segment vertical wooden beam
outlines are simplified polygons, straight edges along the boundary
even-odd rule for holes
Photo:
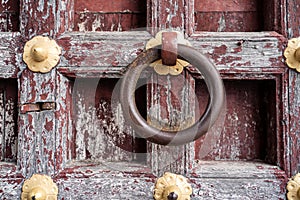
[[[56,78],[56,87],[55,91],[56,95],[56,99],[55,122],[55,136],[56,134],[55,141],[55,171],[58,171],[63,168],[68,161],[72,159],[72,145],[73,145],[71,116],[72,107],[71,88],[71,81],[59,73],[57,73]]]
[[[73,17],[73,0],[57,0],[49,1],[39,0],[35,1],[27,0],[21,0],[20,5],[21,15],[20,30],[23,36],[28,39],[36,35],[41,34],[50,36],[55,37],[60,34],[71,30]]]
[[[296,174],[300,169],[300,148],[299,150],[300,142],[300,127],[299,123],[300,119],[300,111],[299,107],[300,101],[300,74],[294,70],[290,69],[289,72],[289,110],[290,122],[289,127],[290,125],[289,135],[290,151],[290,155],[291,175]],[[286,16],[285,16],[287,27],[286,26],[287,38],[300,37],[300,14],[299,10],[300,0],[286,0]]]
[[[1,83],[0,88],[0,161],[3,161],[4,159],[4,132],[5,122],[4,118],[5,119],[4,115],[5,111],[4,100],[4,95],[5,97],[3,85]]]
[[[160,128],[168,130],[185,128],[184,123],[194,117],[195,113],[195,98],[194,91],[195,85],[194,80],[190,74],[186,71],[178,76],[160,76],[156,74],[152,74],[147,94],[148,114],[147,112],[148,123],[160,129]],[[148,0],[148,22],[151,34],[155,34],[161,30],[177,30],[191,35],[194,21],[193,14],[194,0]],[[182,174],[187,172],[187,170],[193,158],[192,154],[194,153],[194,143],[176,147],[166,147],[154,144],[148,143],[148,150],[151,154],[147,161],[152,168],[154,174],[160,175],[166,170]]]
[[[148,26],[152,35],[155,35],[158,31],[167,29],[172,30],[176,30],[184,32],[186,31],[189,35],[191,31],[191,24],[193,24],[193,4],[194,0],[148,0],[148,17],[147,15],[148,22]]]
[[[192,76],[185,70],[183,73],[177,76],[171,76],[169,75],[163,76],[153,73],[148,87],[148,95],[147,99],[148,103],[148,107],[147,120],[150,125],[162,130],[172,130],[176,135],[176,131],[184,129],[193,124],[195,120],[195,82]],[[148,144],[148,150],[151,156],[148,158],[148,162],[152,169],[154,174],[161,175],[166,171],[183,174],[187,172],[193,159],[189,154],[194,154],[193,143],[180,146],[165,146],[149,143]]]
[[[9,79],[4,81],[0,81],[0,138],[0,162],[2,161],[11,162],[15,162],[17,157],[17,120],[17,83],[15,79]]]
[[[300,127],[299,123],[300,119],[300,111],[299,107],[300,101],[300,74],[294,70],[290,70],[289,73],[289,104],[290,124],[290,128],[288,141],[290,144],[290,157],[291,172],[290,176],[296,174],[300,167],[300,148],[299,150],[300,142]]]
[[[285,18],[287,25],[287,34],[288,38],[299,37],[300,35],[300,14],[299,10],[300,0],[286,0],[286,14]]]
[[[54,110],[49,110],[51,111],[30,112],[19,115],[19,137],[18,160],[18,167],[22,170],[22,174],[26,177],[30,177],[33,173],[39,173],[54,174],[55,162],[55,119]],[[21,104],[45,102],[55,102],[56,99],[55,94],[55,80],[56,72],[53,70],[47,74],[34,73],[25,68],[22,73],[19,80],[19,103]]]
[[[60,149],[56,149],[56,130],[60,130],[56,125],[55,114],[54,110],[45,111],[20,114],[19,119],[20,126],[19,127],[18,168],[22,169],[22,173],[25,177],[29,177],[34,173],[39,173],[54,174],[56,168],[60,168],[61,160],[61,153]],[[36,1],[24,0],[20,0],[20,31],[24,42],[37,35],[43,35],[55,38],[66,31],[70,31],[72,26],[73,10],[73,0],[60,0],[48,1],[40,0]],[[57,98],[57,87],[56,83],[57,75],[56,69],[44,74],[38,73],[34,73],[28,70],[23,62],[20,68],[22,70],[19,81],[19,104],[46,102],[56,102]],[[59,137],[67,133],[62,133],[57,135]]]
[[[14,79],[9,79],[11,80],[7,80],[5,85],[4,108],[5,112],[4,113],[4,128],[4,160],[6,161],[15,162],[17,158],[17,139],[18,135],[17,130],[17,115],[18,117],[17,108],[17,81]]]

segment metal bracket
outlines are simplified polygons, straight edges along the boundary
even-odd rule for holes
[[[25,114],[29,112],[38,112],[46,110],[55,110],[56,108],[56,103],[54,102],[38,102],[36,103],[28,103],[22,104],[18,107],[20,107],[20,112],[21,114]]]
[[[159,74],[160,75],[165,75],[169,74],[174,75],[178,75],[183,71],[184,67],[188,66],[190,64],[189,63],[183,60],[179,59],[177,59],[177,44],[183,44],[188,46],[192,46],[191,45],[188,40],[184,39],[184,38],[183,34],[177,31],[168,32],[166,31],[161,31],[156,34],[155,38],[150,39],[147,43],[146,46],[146,50],[157,47],[157,46],[162,45],[162,50],[161,55],[162,59],[156,61],[150,64],[150,66],[154,68],[155,72]]]
[[[34,200],[32,199],[39,200],[57,200],[58,188],[57,186],[49,176],[45,175],[38,174],[34,174],[32,177],[24,182],[22,189],[21,199],[24,200]]]

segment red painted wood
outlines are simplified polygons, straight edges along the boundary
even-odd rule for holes
[[[78,160],[84,160],[89,159],[107,161],[130,161],[134,160],[133,153],[138,151],[143,148],[134,149],[136,143],[140,143],[140,145],[145,146],[145,140],[144,144],[139,141],[135,141],[134,134],[132,130],[126,125],[122,115],[121,106],[119,102],[118,91],[114,91],[117,87],[118,79],[81,79],[77,78],[74,83],[74,87],[72,93],[73,108],[72,119],[74,131],[75,145],[73,159]],[[141,97],[142,105],[146,105],[146,94],[143,99],[141,91],[136,94]],[[118,96],[112,96],[114,92]]]
[[[146,18],[145,13],[133,13],[125,11],[125,13],[121,12],[108,13],[92,12],[75,13],[75,26],[74,30],[77,31],[127,31],[136,29],[140,27],[146,27],[145,20]]]
[[[72,158],[72,153],[73,155],[72,149],[74,149],[75,144],[73,139],[72,128],[72,120],[71,122],[72,114],[72,106],[73,104],[71,91],[72,89],[72,82],[66,77],[57,72],[56,77],[56,86],[55,90],[56,94],[56,109],[54,113],[55,115],[55,131],[56,135],[55,140],[55,168],[56,172],[61,170]]]
[[[300,20],[299,6],[300,2],[299,0],[289,0],[288,2],[287,0],[286,6],[288,10],[287,17],[287,30],[288,36],[289,38],[294,37],[298,37],[300,36],[300,32],[299,28]]]
[[[113,0],[115,1],[99,0],[95,1],[91,0],[75,0],[74,9],[75,11],[96,12],[144,12],[146,7],[146,2],[143,0]]]
[[[17,158],[17,150],[18,148],[17,139],[18,134],[17,129],[17,117],[18,113],[17,106],[17,79],[0,79],[0,116],[1,120],[0,129],[0,151],[1,149],[0,157],[0,161],[15,162]]]
[[[299,131],[300,129],[299,125],[300,115],[299,104],[300,100],[299,99],[299,89],[298,84],[300,80],[299,73],[294,70],[289,70],[289,108],[288,112],[290,115],[290,124],[289,122],[290,128],[289,139],[291,146],[291,155],[290,159],[291,173],[293,175],[299,172],[300,166],[300,148],[299,150],[300,142],[300,135]],[[287,13],[286,14],[287,19],[286,24],[286,30],[288,38],[299,37],[300,35],[299,25],[300,23],[299,14],[299,10],[300,0],[292,0],[286,2]]]
[[[244,32],[259,31],[261,30],[260,19],[260,15],[259,13],[255,11],[235,12],[201,12],[197,11],[195,15],[195,31],[202,31],[225,32],[238,32],[236,31]]]
[[[71,150],[76,148],[72,134],[71,96],[72,82],[71,77],[120,77],[128,65],[144,47],[145,42],[150,38],[148,32],[128,34],[129,39],[124,36],[110,33],[101,35],[94,33],[67,33],[61,36],[64,32],[72,30],[74,13],[72,1],[25,1],[21,2],[21,35],[25,38],[20,40],[19,36],[1,33],[0,39],[2,43],[0,51],[4,58],[0,63],[0,77],[20,77],[19,81],[20,91],[18,99],[19,103],[42,101],[56,101],[59,110],[28,114],[19,116],[19,140],[18,165],[8,166],[0,162],[0,188],[6,188],[4,199],[19,199],[21,190],[22,174],[27,178],[33,173],[47,173],[51,175],[57,175],[55,180],[59,185],[61,198],[76,197],[81,193],[83,198],[93,198],[96,194],[101,197],[109,193],[111,198],[129,197],[133,200],[136,196],[132,192],[134,184],[128,186],[128,182],[137,184],[137,193],[139,197],[152,198],[150,189],[155,179],[151,171],[156,169],[146,169],[138,165],[138,170],[121,172],[99,172],[101,166],[97,165],[80,168],[79,164],[72,166],[68,163],[75,154]],[[266,95],[262,102],[272,102],[264,109],[271,110],[276,107],[275,111],[269,112],[270,120],[273,124],[266,128],[269,145],[276,143],[276,151],[267,145],[270,157],[264,161],[269,161],[273,165],[261,164],[250,165],[250,162],[245,162],[245,167],[238,165],[244,162],[222,164],[223,168],[214,163],[197,163],[193,156],[194,147],[186,147],[190,155],[176,161],[164,169],[182,169],[182,165],[189,165],[184,169],[193,169],[192,174],[187,174],[191,180],[195,189],[194,198],[232,197],[232,193],[240,198],[248,198],[260,199],[262,192],[266,198],[284,199],[286,174],[294,174],[300,161],[298,123],[299,119],[298,76],[293,70],[289,70],[289,81],[286,75],[286,69],[282,61],[282,48],[285,43],[284,39],[274,33],[235,33],[231,35],[226,33],[195,34],[189,39],[195,48],[204,52],[218,66],[224,77],[231,80],[236,79],[254,81],[268,79],[276,80],[276,94]],[[33,74],[27,70],[21,60],[20,50],[26,40],[37,34],[41,34],[59,37],[63,50],[63,56],[58,70],[64,74],[56,74],[55,70],[48,74]],[[195,26],[194,13],[194,1],[148,1],[148,25],[153,26],[151,33],[164,28],[175,28],[186,31],[191,36]],[[299,23],[297,10],[298,0],[289,1],[279,0],[270,1],[265,0],[263,6],[266,16],[259,19],[260,30],[274,30],[286,36],[297,36]],[[162,155],[161,148],[153,149],[152,159],[163,160],[168,154]],[[259,103],[255,96],[259,86],[255,85],[256,89],[249,92],[252,96],[253,102]],[[249,108],[257,108],[257,104],[251,104],[248,99],[241,98],[247,102]],[[224,149],[230,145],[228,141],[222,148],[224,157],[229,154]],[[250,153],[250,157],[261,157],[260,152],[255,151],[256,155]],[[234,86],[228,91],[232,91],[230,99],[234,99]],[[240,4],[239,8],[247,9],[246,5]],[[120,163],[120,169],[124,169],[125,163]],[[151,176],[145,175],[144,171],[150,172]],[[237,168],[235,172],[231,174],[233,167]],[[200,77],[197,73],[191,70],[194,75]],[[244,88],[253,87],[251,83]],[[257,112],[252,110],[254,115],[258,116]],[[276,100],[268,100],[275,96]],[[232,104],[231,111],[236,107]],[[178,102],[174,100],[175,108]],[[256,132],[252,137],[258,137]],[[263,145],[254,148],[261,149]],[[91,188],[91,183],[97,187]],[[228,20],[235,20],[232,16]],[[267,88],[274,88],[272,84]],[[242,155],[247,155],[245,150]],[[236,106],[240,109],[244,106]],[[215,176],[215,172],[221,172]],[[116,176],[122,178],[116,180]],[[283,171],[278,168],[282,166]]]
[[[196,142],[197,149],[195,149],[196,159],[213,160],[261,160],[276,165],[277,161],[277,150],[280,150],[276,142],[276,137],[281,134],[278,130],[281,130],[276,121],[276,97],[275,92],[277,89],[275,80],[260,80],[256,81],[252,80],[225,80],[226,96],[226,112],[225,119],[220,119],[218,125],[217,123],[208,134],[208,137],[215,141],[208,141],[209,138],[204,137]],[[206,86],[198,82],[197,87],[197,96],[200,97],[199,104],[200,110],[204,110],[207,99],[204,102],[202,99],[208,96]],[[209,147],[206,143],[214,143],[214,147]],[[211,148],[211,152],[207,152],[206,149],[201,148]]]
[[[175,131],[175,135],[177,130],[181,130],[191,126],[195,120],[195,110],[197,110],[195,100],[195,81],[188,71],[183,71],[182,73],[176,76],[166,75],[160,76],[153,71],[148,81],[149,83],[147,87],[147,120],[148,124],[161,130]],[[192,158],[194,149],[192,144],[172,147],[153,144],[148,142],[148,150],[149,154],[148,159],[148,164],[152,169],[154,174],[158,176],[162,175],[166,171],[170,171],[176,173],[185,173],[190,167],[192,161],[187,158]]]
[[[231,1],[227,0],[225,1],[220,1],[204,0],[206,1],[195,0],[195,31],[216,31],[220,32],[225,31],[233,32],[240,31],[257,31],[261,30],[261,23],[262,23],[260,11],[258,2],[254,1],[247,0],[237,1]]]
[[[138,0],[129,0],[123,1],[119,0],[115,1],[107,1],[103,0],[97,1],[89,1],[76,0],[74,9],[75,11],[75,21],[74,23],[75,31],[125,31],[134,29],[140,27],[146,27],[146,1]]]
[[[186,27],[185,26],[191,15],[185,8],[187,8],[185,6],[191,7],[190,4],[194,5],[193,4],[193,1],[181,0],[159,1],[161,0],[148,0],[148,6],[149,4],[148,13],[148,23],[149,31],[154,35],[159,31],[165,29],[176,29],[184,31]]]
[[[4,133],[5,125],[5,119],[4,121],[5,115],[5,107],[4,103],[5,89],[3,86],[5,84],[1,84],[0,87],[0,139],[0,159],[1,161],[4,160],[4,137],[5,131]]]
[[[238,1],[217,1],[207,0],[203,1],[197,0],[195,2],[194,12],[196,16],[195,31],[230,31],[234,32],[241,31],[276,31],[285,35],[286,33],[286,27],[284,17],[286,14],[286,10],[282,9],[282,8],[286,7],[286,1],[282,0],[265,0],[261,2],[255,1],[246,0]]]
[[[195,9],[196,11],[207,12],[217,11],[222,12],[222,11],[233,12],[242,12],[257,11],[258,5],[260,4],[256,1],[250,0],[241,0],[237,1],[227,0],[220,1],[210,0],[195,0]]]
[[[56,145],[60,145],[56,140],[56,129],[59,130],[59,123],[56,125],[55,114],[53,110],[23,114],[19,116],[19,136],[18,167],[23,175],[28,177],[34,173],[39,173],[54,174],[55,169],[60,167],[61,162],[60,157],[56,158],[60,149],[56,149]],[[41,34],[53,37],[60,35],[63,32],[71,30],[73,15],[70,11],[73,5],[72,1],[64,0],[50,1],[27,1],[25,0],[20,2],[20,10],[21,16],[20,29],[23,41],[26,41],[34,36]],[[56,102],[56,71],[55,69],[48,73],[43,74],[39,73],[34,73],[27,69],[22,62],[22,72],[19,76],[19,103],[24,104],[28,103],[51,102]]]
[[[17,78],[17,75],[20,70],[19,66],[21,65],[20,57],[18,55],[19,51],[20,53],[19,44],[20,38],[20,34],[15,32],[11,33],[7,32],[2,32],[0,35],[1,47],[2,47],[0,50],[0,54],[4,56],[2,58],[0,61],[0,77],[3,78]]]
[[[42,34],[50,36],[55,36],[60,34],[66,31],[70,31],[72,26],[73,14],[70,10],[73,9],[71,0],[65,0],[45,1],[36,1],[20,0],[20,8],[21,12],[20,13],[21,18],[20,26],[20,30],[23,36],[27,39],[29,39],[38,34]]]
[[[0,8],[0,31],[9,32],[15,31],[19,31],[19,0],[8,0],[10,1],[5,1],[1,3]]]

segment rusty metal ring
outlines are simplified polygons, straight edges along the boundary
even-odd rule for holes
[[[163,145],[181,145],[195,140],[206,133],[215,122],[221,112],[225,99],[224,85],[218,72],[213,63],[204,55],[193,48],[185,45],[178,44],[178,55],[183,59],[189,62],[190,64],[199,69],[204,78],[206,84],[210,95],[210,100],[205,111],[198,121],[195,124],[188,128],[177,132],[159,130],[147,124],[146,120],[140,115],[135,102],[135,91],[138,80],[142,71],[161,56],[160,51],[161,46],[147,50],[139,55],[129,66],[127,71],[122,80],[120,94],[120,99],[125,120],[133,128],[137,134],[151,142]]]

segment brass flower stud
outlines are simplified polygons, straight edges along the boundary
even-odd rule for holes
[[[26,42],[26,43],[24,47],[23,59],[26,64],[31,71],[36,72],[46,73],[48,72],[54,67],[58,64],[60,57],[61,52],[61,48],[58,46],[56,42],[48,37],[41,36],[37,36]]]
[[[155,185],[154,194],[154,199],[157,200],[190,200],[190,196],[192,193],[192,188],[190,184],[188,183],[186,178],[181,175],[174,174],[169,172],[166,172],[163,176],[158,179]]]
[[[22,192],[21,199],[24,200],[33,200],[31,199],[40,200],[57,200],[58,188],[57,186],[49,176],[45,175],[38,174],[34,174],[31,178],[25,181],[22,188]]]
[[[287,195],[287,199],[290,200],[300,200],[300,173],[297,174],[288,182],[287,187],[288,192]]]
[[[284,53],[285,59],[286,57],[286,62],[289,67],[293,69],[296,69],[299,73],[300,71],[300,37],[296,38],[293,38],[288,41],[288,47],[285,49]]]

